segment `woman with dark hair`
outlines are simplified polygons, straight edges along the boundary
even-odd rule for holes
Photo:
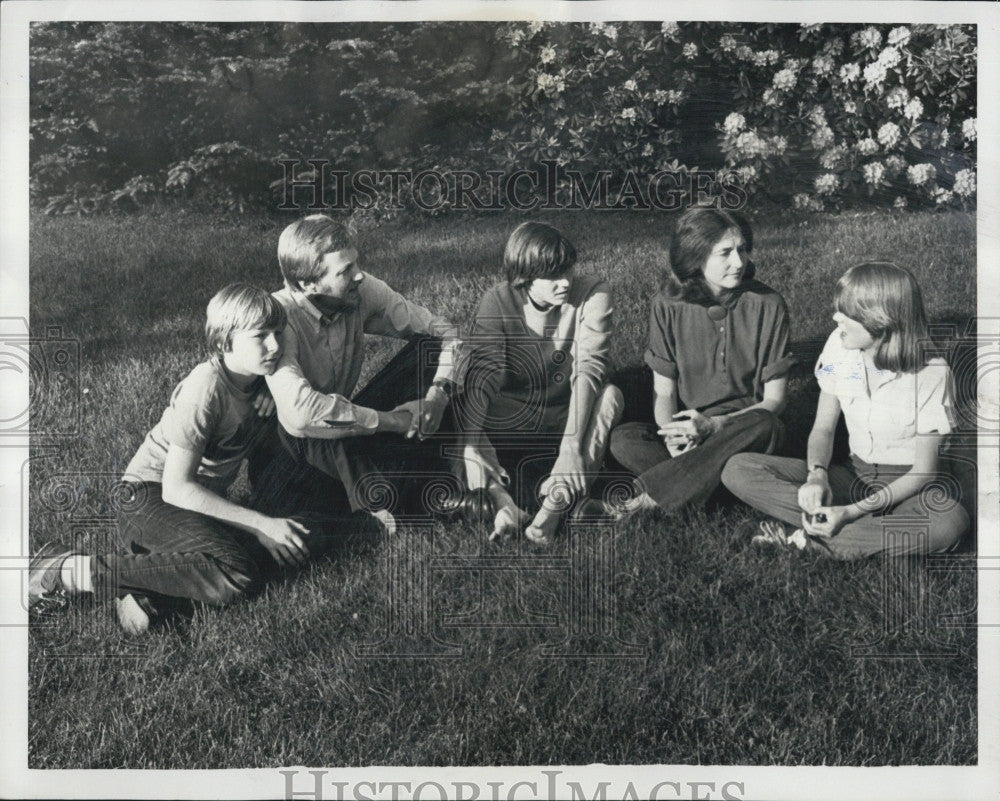
[[[942,358],[928,358],[929,337],[919,285],[908,271],[891,263],[871,262],[852,267],[839,280],[834,301],[836,329],[830,335],[814,370],[821,391],[815,420],[808,442],[806,460],[744,453],[732,458],[724,469],[723,481],[734,494],[772,517],[761,521],[754,541],[814,550],[837,559],[855,559],[883,553],[895,556],[951,550],[969,527],[969,516],[938,478],[940,441],[952,430],[953,389],[950,369]],[[851,455],[847,463],[831,463],[834,433],[842,412],[848,429]]]
[[[463,393],[456,401],[455,413],[464,436],[462,466],[468,489],[487,491],[495,511],[494,534],[511,535],[529,521],[527,509],[537,509],[524,534],[541,545],[550,542],[566,510],[583,498],[603,461],[611,429],[620,418],[624,400],[619,389],[605,382],[612,318],[610,287],[602,280],[575,272],[576,252],[572,243],[555,228],[538,222],[524,222],[510,235],[503,256],[507,279],[484,294],[467,341],[462,375]]]
[[[653,370],[653,423],[628,423],[613,430],[610,448],[617,461],[636,474],[635,497],[626,505],[626,513],[646,508],[676,509],[691,503],[703,503],[719,485],[722,468],[732,455],[745,451],[773,452],[784,430],[777,416],[785,406],[787,374],[794,360],[789,351],[789,328],[786,304],[778,293],[754,279],[755,268],[749,257],[754,237],[748,221],[739,214],[701,205],[683,212],[669,248],[669,264],[663,289],[652,301],[645,363]]]

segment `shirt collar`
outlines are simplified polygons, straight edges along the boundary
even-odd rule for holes
[[[331,324],[341,313],[330,315],[325,314],[313,303],[309,299],[307,295],[286,283],[286,287],[293,301],[302,309],[317,328],[325,327]]]

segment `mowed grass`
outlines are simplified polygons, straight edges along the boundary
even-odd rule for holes
[[[724,499],[703,511],[642,516],[612,530],[577,530],[544,552],[516,542],[488,543],[484,527],[437,523],[406,526],[393,541],[348,545],[338,554],[228,610],[203,609],[138,641],[120,636],[109,605],[82,606],[32,629],[29,659],[29,765],[33,768],[232,768],[289,765],[685,763],[812,765],[972,764],[977,758],[977,694],[974,560],[967,554],[940,561],[838,563],[754,550],[732,533],[750,511]],[[74,436],[37,438],[31,476],[32,548],[50,540],[72,541],[92,550],[116,546],[112,486],[181,377],[200,359],[203,307],[216,288],[237,279],[277,288],[276,240],[284,221],[216,219],[171,214],[130,219],[33,219],[31,235],[31,325],[36,336],[54,324],[80,343],[79,426]],[[809,430],[814,398],[808,363],[829,331],[833,284],[846,267],[863,259],[892,258],[918,274],[932,320],[956,322],[975,309],[974,216],[963,214],[866,215],[755,220],[757,277],[785,294],[805,368],[795,379],[787,421],[795,439]],[[485,289],[502,278],[502,244],[520,217],[499,215],[396,223],[367,234],[362,253],[366,266],[412,299],[464,323]],[[607,277],[616,290],[615,370],[637,366],[645,346],[648,299],[659,284],[670,221],[666,215],[566,213],[538,216],[562,228],[579,247],[582,271]],[[49,419],[73,419],[74,394],[35,387],[33,399]],[[364,382],[397,346],[372,338]]]

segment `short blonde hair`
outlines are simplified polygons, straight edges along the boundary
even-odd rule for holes
[[[875,368],[905,373],[915,373],[925,365],[928,354],[929,335],[921,292],[915,278],[909,271],[890,262],[866,262],[850,268],[838,281],[834,304],[836,310],[861,324],[877,342],[872,360]]]
[[[317,214],[305,217],[287,226],[280,235],[277,249],[279,265],[284,279],[289,285],[296,287],[299,282],[313,281],[322,276],[325,270],[319,266],[324,254],[334,251],[342,250],[350,246],[348,231],[343,224],[326,215]]]
[[[214,354],[221,354],[231,350],[233,331],[261,329],[280,331],[285,327],[287,317],[284,309],[274,297],[263,289],[244,283],[233,283],[223,288],[213,296],[207,307],[205,330],[207,345]]]

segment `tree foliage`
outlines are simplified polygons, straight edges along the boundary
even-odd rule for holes
[[[269,185],[282,176],[281,159],[327,159],[339,169],[529,169],[550,160],[586,174],[640,172],[689,167],[736,170],[751,190],[810,209],[865,202],[951,205],[970,202],[975,192],[975,38],[973,29],[956,26],[762,25],[718,23],[144,23],[35,23],[31,35],[31,199],[51,212],[81,212],[142,205],[157,196],[204,200],[233,209],[275,204]]]

